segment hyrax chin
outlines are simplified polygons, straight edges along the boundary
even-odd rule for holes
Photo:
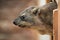
[[[31,28],[39,30],[40,33],[43,34],[52,34],[53,32],[53,10],[57,8],[56,0],[55,2],[53,2],[55,1],[51,2],[39,8],[40,7],[37,7],[33,6],[25,9],[25,10],[21,12],[19,16],[15,19],[13,23],[16,25],[20,26],[18,27],[27,28]]]

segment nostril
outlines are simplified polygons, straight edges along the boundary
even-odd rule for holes
[[[12,23],[15,24],[15,22]]]
[[[15,21],[14,20],[13,24],[17,25]]]

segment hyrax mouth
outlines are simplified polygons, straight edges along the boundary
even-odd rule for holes
[[[19,27],[25,28],[27,26],[25,25],[19,25]]]
[[[18,25],[19,27],[24,28],[30,28],[31,25],[27,26],[29,25]]]
[[[32,24],[28,22],[23,21],[16,26],[18,26],[23,28],[28,27],[28,29],[31,25],[32,27]]]

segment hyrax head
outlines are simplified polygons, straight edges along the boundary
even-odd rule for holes
[[[15,19],[13,23],[16,25],[20,26],[21,27],[31,26],[35,24],[38,24],[39,22],[38,15],[37,17],[38,8],[34,7],[30,7],[21,12],[19,16]]]

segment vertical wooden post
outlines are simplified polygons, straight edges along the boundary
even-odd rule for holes
[[[53,40],[57,40],[58,36],[57,37],[58,33],[58,10],[54,10],[53,13],[53,37],[54,35]]]

